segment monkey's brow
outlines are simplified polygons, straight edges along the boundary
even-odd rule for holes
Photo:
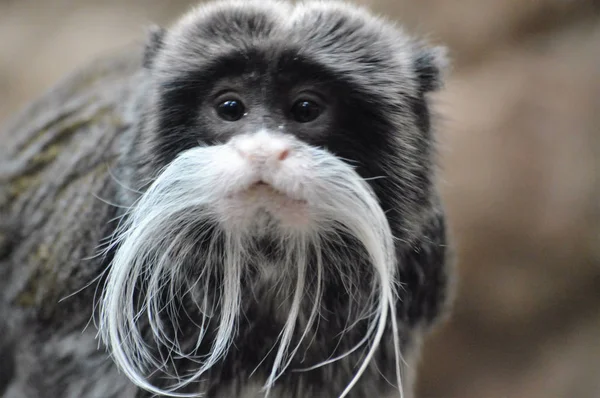
[[[184,85],[188,83],[211,83],[226,78],[232,78],[255,72],[260,75],[275,74],[277,78],[289,81],[311,81],[324,84],[342,83],[340,75],[328,67],[313,60],[308,56],[299,54],[296,49],[286,49],[276,52],[257,49],[248,49],[243,51],[239,50],[230,51],[217,55],[195,71],[185,73],[174,78],[169,83],[170,87],[178,86],[177,82]]]

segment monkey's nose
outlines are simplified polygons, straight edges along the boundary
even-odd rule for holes
[[[254,165],[265,164],[272,164],[281,162],[290,156],[291,150],[291,146],[284,137],[263,132],[251,135],[246,135],[238,137],[231,142],[233,146],[239,155]]]

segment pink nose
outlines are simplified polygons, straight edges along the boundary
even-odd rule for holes
[[[266,163],[279,162],[283,161],[290,156],[291,150],[289,143],[284,138],[265,133],[258,133],[250,136],[237,137],[232,143],[237,152],[251,163]]]

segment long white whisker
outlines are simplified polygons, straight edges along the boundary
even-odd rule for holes
[[[99,335],[108,347],[119,368],[138,386],[154,394],[175,397],[191,397],[199,394],[176,392],[195,382],[231,353],[242,317],[242,285],[253,260],[250,256],[256,237],[252,226],[233,226],[222,211],[224,198],[251,183],[252,179],[231,156],[232,149],[225,144],[191,149],[183,153],[161,171],[148,188],[125,213],[103,251],[116,250],[104,285],[100,306]],[[319,332],[319,320],[327,309],[322,306],[325,272],[335,272],[349,301],[348,320],[339,335],[340,343],[358,323],[366,322],[366,334],[353,342],[345,352],[310,367],[291,371],[307,371],[331,364],[365,349],[364,359],[358,356],[358,368],[341,394],[340,398],[346,397],[372,362],[390,321],[394,339],[398,384],[402,396],[398,326],[395,317],[396,288],[394,241],[386,217],[369,185],[350,166],[326,151],[301,144],[297,149],[311,178],[296,175],[297,184],[310,208],[311,228],[294,231],[272,224],[268,233],[279,237],[278,246],[282,259],[274,276],[275,284],[266,288],[269,295],[282,298],[279,311],[288,311],[274,349],[275,355],[263,389],[267,395],[290,367],[302,347],[308,350]],[[183,345],[182,318],[183,314],[196,328],[195,343]],[[345,237],[352,237],[358,245],[340,249],[339,256],[325,259],[323,254],[344,246]],[[199,366],[183,374],[177,367],[177,359],[188,359]],[[158,374],[174,381],[169,387],[159,388],[149,378]],[[358,259],[364,269],[360,272],[348,266],[347,259]],[[190,307],[201,320],[197,324],[188,312]],[[272,354],[269,350],[256,369]],[[146,328],[151,336],[145,336],[140,328]],[[229,156],[233,163],[221,161]]]

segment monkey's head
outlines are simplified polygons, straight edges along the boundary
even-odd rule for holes
[[[175,377],[171,392],[198,379],[227,359],[243,324],[249,293],[270,286],[271,292],[260,297],[262,306],[277,308],[267,301],[276,301],[282,309],[268,315],[280,331],[265,374],[267,389],[293,363],[297,349],[310,345],[310,335],[329,328],[343,335],[352,324],[364,323],[361,335],[347,347],[368,347],[354,378],[349,380],[348,391],[367,367],[386,329],[394,330],[396,352],[400,351],[395,306],[399,247],[417,237],[434,204],[434,144],[426,95],[440,86],[445,52],[413,40],[393,25],[358,8],[335,2],[309,2],[296,5],[267,1],[229,1],[200,6],[167,30],[154,30],[143,60],[149,88],[139,149],[150,180],[116,232],[112,245],[115,255],[104,290],[100,330],[116,361],[135,383],[157,393],[166,393],[148,381],[148,374],[166,369],[176,357],[196,360],[197,367],[189,374]],[[337,306],[353,308],[340,325],[320,319],[324,309],[335,311]],[[193,333],[180,325],[196,321]],[[320,360],[326,361],[332,352],[325,352]]]

